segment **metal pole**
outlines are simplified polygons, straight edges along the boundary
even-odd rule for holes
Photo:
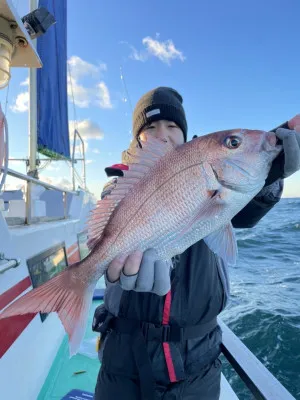
[[[0,274],[1,274],[12,268],[18,267],[20,264],[20,259],[5,259],[3,253],[0,253]]]
[[[84,189],[86,189],[86,168],[85,151],[85,147],[84,142],[81,136],[77,130],[78,129],[75,129],[74,134],[73,151],[72,156],[73,174],[73,189],[75,192],[75,177],[74,173],[75,147],[76,135],[80,140],[82,145],[83,157],[83,175]],[[81,159],[76,159],[79,160]]]
[[[85,148],[84,141],[82,140],[83,156],[84,159],[83,164],[83,175],[84,185],[84,189],[86,189],[86,169],[85,154]]]
[[[36,163],[37,141],[37,97],[36,90],[37,86],[36,69],[31,67],[29,70],[29,163],[28,174],[35,177]],[[31,203],[32,197],[32,183],[28,181],[26,191],[26,224],[30,224],[31,219],[32,215]],[[29,4],[31,12],[37,8],[37,0],[30,0]],[[33,45],[36,49],[36,40],[33,40]]]
[[[73,145],[72,158],[72,179],[73,187],[73,191],[75,191],[75,170],[74,172],[75,166],[74,167],[75,161],[75,152],[76,136],[76,128],[74,131]]]

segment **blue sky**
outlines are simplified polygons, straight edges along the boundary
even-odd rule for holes
[[[270,129],[280,124],[300,112],[300,77],[299,73],[300,57],[299,48],[300,26],[299,22],[300,4],[298,0],[283,1],[271,0],[244,2],[235,0],[202,2],[196,1],[119,1],[73,0],[68,2],[68,52],[79,127],[87,145],[87,175],[88,187],[98,198],[105,179],[104,168],[120,161],[121,152],[129,145],[131,134],[131,114],[130,101],[134,105],[142,94],[158,85],[172,86],[183,95],[189,128],[188,137],[229,128]],[[13,69],[8,99],[9,107],[7,115],[11,133],[11,158],[27,157],[28,137],[27,87],[23,84],[28,74],[27,69]],[[70,181],[70,174],[63,162],[51,165],[49,170],[41,174],[41,178],[66,184]],[[300,172],[286,180],[285,196],[300,196]],[[21,16],[28,12],[28,1],[14,0],[15,4]],[[120,65],[123,70],[130,99],[124,102],[126,96],[120,76]],[[24,171],[24,165],[14,162],[9,166]],[[5,90],[0,93],[0,102],[4,104],[6,96]],[[74,120],[73,109],[70,102],[69,119]]]

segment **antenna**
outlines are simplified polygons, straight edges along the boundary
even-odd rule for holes
[[[133,113],[133,109],[130,97],[128,92],[126,83],[125,78],[123,71],[122,66],[120,66],[120,76],[123,86],[125,94],[126,97],[125,97],[128,101],[131,111],[131,113]]]

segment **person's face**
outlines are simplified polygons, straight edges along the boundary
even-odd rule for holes
[[[166,140],[175,146],[175,147],[184,143],[184,136],[182,131],[175,122],[163,120],[159,120],[161,121],[156,121],[143,128],[138,137],[145,141],[145,137],[142,136],[146,134],[151,135],[162,140]]]

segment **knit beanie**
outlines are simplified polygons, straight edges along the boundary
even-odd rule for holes
[[[187,140],[187,123],[185,113],[182,104],[183,100],[180,94],[174,89],[167,87],[158,87],[158,88],[151,90],[141,97],[136,106],[133,115],[133,130],[132,130],[134,138],[136,137],[145,126],[159,120],[166,120],[175,122],[180,127],[183,132],[185,143]]]

